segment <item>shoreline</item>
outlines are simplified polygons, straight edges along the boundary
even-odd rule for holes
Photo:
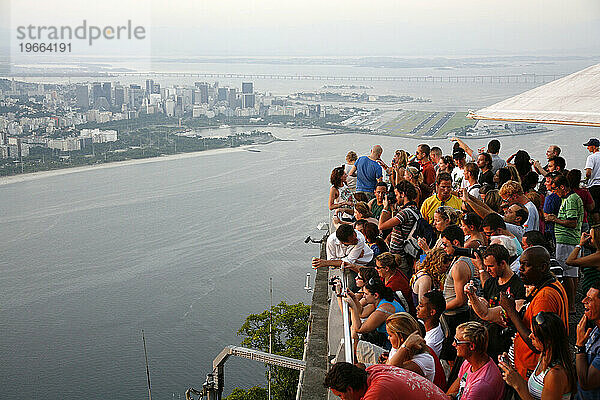
[[[0,186],[24,182],[41,179],[49,177],[85,172],[92,170],[121,167],[122,166],[135,165],[148,163],[199,157],[199,156],[246,151],[250,148],[261,144],[254,144],[250,145],[245,145],[234,148],[224,148],[167,155],[139,159],[135,159],[90,165],[35,172],[8,176],[0,177]]]
[[[154,157],[135,159],[90,165],[64,168],[6,176],[0,177],[0,186],[16,183],[24,182],[41,179],[48,177],[84,172],[97,169],[113,168],[123,166],[165,161],[197,157],[204,155],[210,155],[243,151],[247,151],[255,146],[267,145],[276,141],[293,141],[293,139],[280,139],[266,143],[257,143],[231,148],[223,148],[158,156]],[[284,128],[299,129],[315,129],[328,132],[302,135],[304,137],[313,137],[337,135],[352,134],[416,139],[439,140],[447,140],[449,137],[418,137],[406,135],[395,135],[371,132],[355,132],[349,131],[345,132],[330,128],[310,128],[294,126],[287,126]],[[548,133],[551,129],[540,132],[529,132],[517,134],[505,135],[484,135],[480,136],[466,137],[468,139],[486,139]],[[215,129],[213,128],[200,128],[203,129]]]

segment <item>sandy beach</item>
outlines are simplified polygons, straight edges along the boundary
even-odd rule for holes
[[[189,158],[219,154],[244,151],[257,145],[246,145],[241,147],[216,149],[194,152],[184,153],[141,159],[136,159],[85,166],[76,167],[53,170],[36,172],[31,173],[0,177],[0,185],[5,185],[46,178],[49,177],[83,172],[100,169],[120,167],[123,166],[150,163]]]

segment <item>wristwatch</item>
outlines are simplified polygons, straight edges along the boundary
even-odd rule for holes
[[[581,346],[575,345],[576,351],[575,353],[578,354],[584,354],[586,353],[586,349],[585,346]]]

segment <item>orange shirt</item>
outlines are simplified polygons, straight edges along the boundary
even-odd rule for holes
[[[524,315],[524,324],[529,330],[531,326],[531,320],[541,311],[548,312],[552,312],[558,315],[564,323],[568,334],[568,317],[567,298],[566,293],[562,285],[557,281],[549,285],[544,287],[536,293],[533,299],[527,308]],[[534,370],[537,364],[537,355],[527,345],[517,332],[514,342],[514,359],[515,367],[519,374],[525,379],[527,379],[527,372]],[[557,290],[551,286],[557,287]],[[563,339],[568,341],[568,338]]]

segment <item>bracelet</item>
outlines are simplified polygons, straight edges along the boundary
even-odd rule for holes
[[[391,212],[391,211],[387,209],[383,209],[382,212],[392,213]]]
[[[578,244],[574,247],[577,248],[581,249],[583,247],[579,244]]]

